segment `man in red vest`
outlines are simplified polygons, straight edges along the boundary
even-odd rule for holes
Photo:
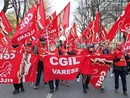
[[[127,66],[125,56],[123,52],[121,50],[121,43],[119,43],[121,42],[117,43],[116,48],[114,52],[115,53],[115,57],[113,61],[114,62],[114,66],[115,78],[115,92],[118,93],[119,83],[119,75],[121,77],[123,89],[123,94],[126,95],[127,95],[127,91],[126,76]]]
[[[37,54],[38,54],[39,58],[38,66],[37,71],[36,83],[35,84],[33,87],[36,89],[38,89],[40,83],[41,75],[44,70],[43,63],[43,57],[48,54],[48,52],[46,40],[45,38],[41,38],[39,39],[40,43],[38,44],[39,45],[34,47],[34,52],[32,53]],[[47,83],[44,84],[47,85]]]

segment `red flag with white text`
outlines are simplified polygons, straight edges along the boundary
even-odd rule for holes
[[[48,25],[47,31],[45,31],[45,33],[43,33],[43,37],[49,40],[55,40],[58,39],[58,26],[57,26],[57,17],[56,18],[52,20],[52,22],[50,23],[50,25]],[[44,31],[43,32],[44,32]]]
[[[23,43],[24,43],[24,42],[27,38],[31,37],[37,32],[36,25],[36,20],[37,8],[34,6],[33,6],[22,20],[19,24],[16,29],[16,31],[13,35],[12,40],[13,43],[19,43],[17,42]]]
[[[96,64],[97,65],[92,65],[94,66],[93,69],[92,78],[91,76],[90,83],[96,88],[102,87],[101,86],[107,75],[108,71],[110,67],[111,66],[106,65],[102,65]]]
[[[128,19],[126,18],[130,16],[130,4],[129,2],[120,16],[114,24],[108,33],[106,37],[108,39],[106,40],[112,41],[115,36],[118,32],[119,31],[120,31],[125,22],[126,19]]]
[[[5,35],[6,35],[12,31],[12,28],[4,12],[2,10],[0,13],[0,32],[4,34]]]
[[[35,82],[36,76],[37,65],[38,61],[38,57],[35,55],[27,54],[29,55],[25,54],[17,54],[11,53],[9,54],[0,54],[0,60],[1,58],[0,63],[1,64],[0,71],[0,83],[9,84],[11,84],[23,82]]]
[[[93,69],[92,76],[90,82],[95,88],[97,88],[101,87],[101,86],[107,75],[108,71],[110,67],[110,64],[112,64],[114,57],[112,54],[102,54],[98,55],[91,55],[90,59],[92,63]]]
[[[122,51],[125,52],[130,50],[130,40],[127,41],[122,44]]]

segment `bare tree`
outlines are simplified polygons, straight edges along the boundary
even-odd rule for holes
[[[15,13],[16,23],[16,27],[19,23],[19,22],[25,15],[32,6],[38,3],[38,0],[4,0],[4,7],[3,8],[4,12],[5,12],[10,9],[11,9],[12,13]],[[50,13],[51,9],[51,4],[52,0],[44,0],[45,9],[47,14]]]
[[[90,20],[94,19],[95,15],[96,12],[99,11],[100,11],[101,21],[102,24],[109,29],[110,29],[112,25],[118,18],[124,8],[127,3],[128,0],[77,0],[77,1],[79,5],[79,7],[77,7],[77,9],[74,14],[74,17],[77,23],[77,25],[79,32],[82,32],[86,27],[90,21]]]
[[[6,14],[7,8],[8,10],[9,0],[4,0],[4,5],[3,10]]]

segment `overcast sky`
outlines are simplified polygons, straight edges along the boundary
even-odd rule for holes
[[[0,11],[1,11],[4,5],[4,0],[0,0]]]

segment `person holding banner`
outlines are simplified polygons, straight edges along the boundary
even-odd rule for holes
[[[35,84],[33,87],[35,88],[33,89],[38,89],[40,82],[42,71],[44,71],[43,65],[44,67],[43,62],[43,57],[48,54],[48,49],[46,43],[47,45],[46,40],[45,38],[39,38],[39,42],[40,41],[39,45],[34,47],[34,52],[32,53],[37,54],[39,55],[39,59],[37,71],[36,83]],[[47,85],[47,83],[44,84]]]
[[[102,50],[102,54],[109,54],[110,52],[109,47],[107,41],[105,44],[104,42],[104,46]],[[101,88],[101,92],[104,93],[104,82],[103,82],[100,88]]]
[[[116,44],[116,48],[114,52],[115,53],[115,57],[113,61],[114,65],[115,79],[115,92],[118,93],[119,85],[119,75],[121,77],[123,89],[123,93],[124,95],[128,95],[127,92],[127,84],[126,77],[127,65],[125,56],[121,49],[121,42],[120,42]]]
[[[28,73],[29,70],[31,66],[30,58],[31,60],[31,54],[33,53],[33,49],[32,42],[27,40],[26,40],[24,47],[25,54],[24,52],[23,57],[23,58],[22,62],[20,66],[20,69],[18,73],[19,81],[21,81],[25,82],[25,77]]]
[[[58,47],[57,49],[55,41],[50,41],[49,48],[49,55],[59,55],[58,51]],[[49,84],[50,89],[50,93],[53,93],[54,91],[54,90],[58,90],[59,88],[59,80],[55,80],[55,89],[54,88],[54,80],[52,80],[48,82]]]
[[[77,44],[77,46],[75,50],[76,56],[80,56],[83,49],[82,50],[80,44]],[[80,73],[79,73],[76,78],[76,82],[79,83],[81,78],[80,77]]]
[[[23,92],[25,91],[22,81],[19,82],[21,83],[13,84],[13,85],[15,89],[13,93],[13,94],[17,94],[21,91],[19,91],[20,88],[22,93]],[[21,47],[17,44],[12,44],[12,46],[10,50],[10,52],[17,53],[24,53],[24,51],[22,47]]]
[[[63,55],[66,55],[67,57],[68,53],[72,54],[69,52],[69,45],[67,44],[65,44],[63,50],[62,51]],[[69,84],[67,80],[61,80],[60,84],[62,85],[66,85],[64,86],[69,87]]]
[[[87,49],[85,49],[80,53],[83,55],[87,55],[88,56],[87,59],[88,59],[87,62],[83,63],[85,64],[84,68],[82,68],[81,72],[82,76],[82,80],[83,92],[86,93],[87,93],[87,89],[89,89],[88,85],[90,81],[93,69],[92,63],[89,58],[89,56],[93,54],[94,52],[94,45],[92,44],[88,44],[87,47]]]

